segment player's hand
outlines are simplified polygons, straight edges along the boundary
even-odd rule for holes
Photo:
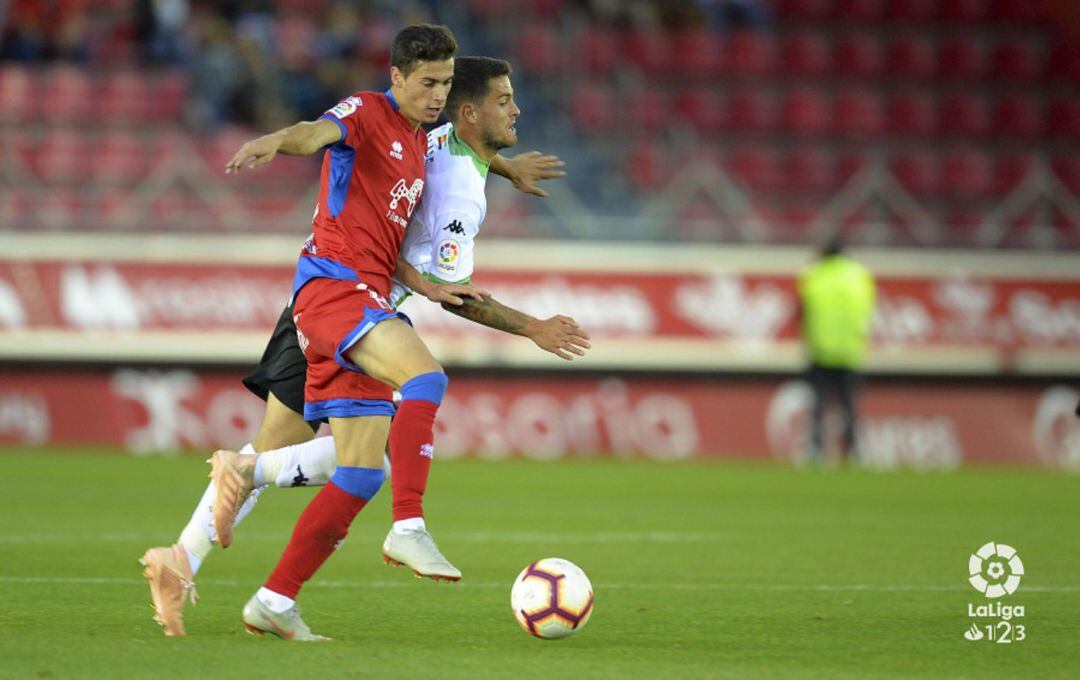
[[[569,317],[561,315],[557,315],[548,319],[537,321],[528,331],[527,335],[541,348],[565,360],[573,360],[573,355],[584,356],[586,350],[591,348],[588,334],[580,328],[575,320]]]
[[[456,306],[464,304],[464,297],[472,298],[479,302],[483,302],[485,297],[489,297],[491,293],[470,283],[465,284],[433,284],[423,294],[434,303],[446,303]]]
[[[226,174],[238,172],[244,166],[251,169],[267,164],[275,157],[281,145],[282,139],[276,135],[267,135],[250,141],[242,145],[225,167]]]
[[[548,197],[548,192],[536,186],[536,182],[564,177],[567,173],[560,169],[565,167],[565,162],[553,155],[545,155],[536,150],[514,156],[507,160],[515,176],[511,179],[513,186],[522,192],[541,197]]]

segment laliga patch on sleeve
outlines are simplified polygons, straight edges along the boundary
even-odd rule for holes
[[[359,97],[354,96],[350,96],[333,107],[329,112],[339,119],[342,119],[355,112],[358,108],[363,106],[363,103]]]
[[[461,246],[456,240],[450,239],[439,242],[437,250],[437,260],[436,265],[439,272],[443,274],[453,275],[457,272],[459,259],[461,251]]]

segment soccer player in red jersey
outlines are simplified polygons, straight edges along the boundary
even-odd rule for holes
[[[328,419],[337,447],[338,469],[301,515],[283,555],[266,582],[244,607],[244,622],[253,633],[269,632],[297,640],[320,640],[301,619],[295,601],[298,592],[346,536],[354,518],[385,481],[382,463],[384,444],[388,440],[392,458],[410,462],[395,469],[406,489],[415,478],[414,502],[419,505],[433,448],[433,423],[448,382],[441,367],[405,318],[387,302],[406,226],[423,192],[427,137],[419,125],[436,121],[444,108],[451,84],[457,44],[447,27],[418,24],[402,30],[393,41],[390,90],[385,93],[361,92],[345,99],[315,122],[302,122],[244,144],[227,166],[227,172],[269,163],[277,153],[306,156],[326,147],[312,238],[304,245],[294,279],[294,315],[300,346],[308,362],[304,419]],[[394,415],[392,389],[399,389],[403,400]]]

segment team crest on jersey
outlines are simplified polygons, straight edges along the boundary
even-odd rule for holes
[[[355,112],[358,108],[363,106],[363,102],[359,97],[353,96],[349,96],[328,111],[340,120]]]
[[[392,144],[389,154],[392,157],[399,160],[403,160],[402,150],[403,152],[403,147],[400,141],[395,140]]]
[[[461,250],[460,245],[456,240],[448,239],[440,242],[437,249],[437,268],[441,273],[450,274],[456,274]]]

